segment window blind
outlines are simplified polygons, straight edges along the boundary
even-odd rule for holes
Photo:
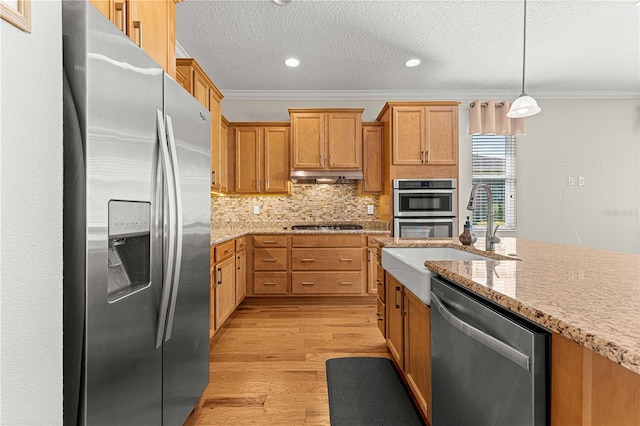
[[[493,208],[494,226],[499,225],[502,230],[516,230],[516,153],[515,136],[472,135],[472,183],[485,183],[490,187],[493,195]],[[472,214],[472,223],[479,228],[486,228],[487,206],[486,192],[480,189],[476,194],[476,207]]]

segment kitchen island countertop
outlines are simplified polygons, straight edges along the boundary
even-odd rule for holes
[[[514,238],[504,238],[496,247],[495,253],[488,253],[478,248],[484,247],[484,239],[479,239],[474,246],[463,246],[455,239],[426,239],[422,240],[381,237],[375,239],[384,247],[452,247],[496,258],[496,260],[478,261],[425,261],[425,266],[434,272],[548,329],[582,345],[635,372],[640,374],[640,255],[615,252]]]

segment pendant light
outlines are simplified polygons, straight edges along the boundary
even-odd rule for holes
[[[525,69],[526,47],[526,0],[524,0],[524,18],[523,53],[522,82],[522,93],[512,104],[506,116],[510,118],[519,118],[532,116],[540,112],[541,110],[534,98],[528,96],[525,92]]]

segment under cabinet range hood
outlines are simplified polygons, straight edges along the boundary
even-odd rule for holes
[[[356,183],[364,178],[362,170],[292,170],[290,177],[293,183],[309,183],[344,184]]]

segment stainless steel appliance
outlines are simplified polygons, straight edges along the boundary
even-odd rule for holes
[[[452,237],[457,234],[457,198],[456,179],[393,179],[394,236],[413,238],[428,238],[432,237],[447,238]]]
[[[208,384],[209,348],[210,138],[209,112],[203,107],[87,1],[66,1],[62,2],[64,77],[64,240],[64,425],[181,425]]]
[[[550,332],[458,286],[438,277],[433,277],[431,281],[431,349],[432,393],[432,425],[544,425],[549,423],[548,397],[549,353]]]

